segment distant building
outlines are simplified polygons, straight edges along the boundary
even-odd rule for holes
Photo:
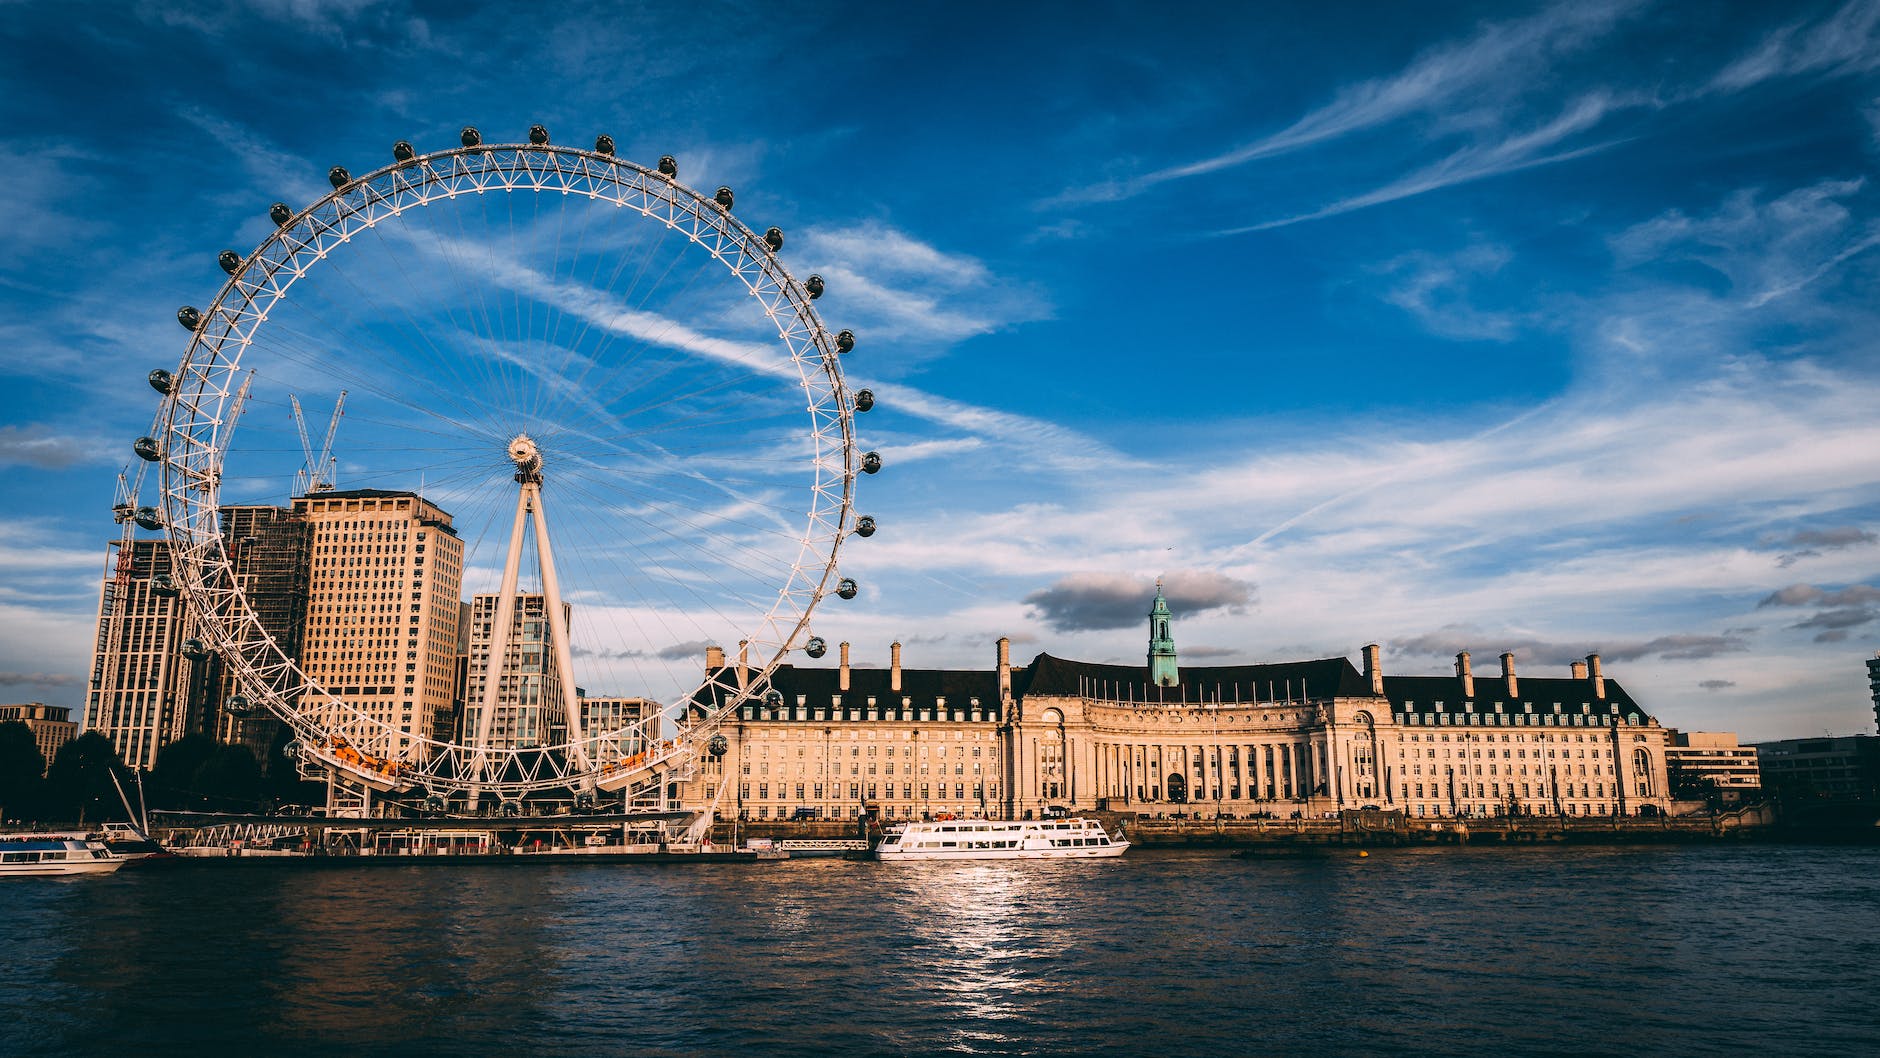
[[[546,619],[545,596],[539,593],[522,593],[515,596],[489,731],[488,749],[518,749],[552,745],[565,741],[567,728],[566,709],[551,622]],[[481,724],[499,594],[475,594],[470,605],[470,628],[467,679],[459,742],[474,745]],[[563,604],[563,627],[571,617],[571,606]]]
[[[301,666],[307,676],[352,708],[384,725],[387,733],[377,743],[354,748],[396,760],[411,756],[415,739],[448,739],[456,689],[463,546],[446,513],[412,492],[360,489],[316,493],[294,498],[292,511],[309,526],[310,573]],[[327,709],[325,696],[311,693],[299,705],[306,710]]]
[[[1876,658],[1867,660],[1867,666],[1870,684],[1870,691],[1877,731],[1880,731],[1880,653],[1876,653]]]
[[[641,722],[658,715],[660,705],[646,698],[609,696],[589,697],[577,689],[578,710],[585,736],[595,741],[592,756],[596,764],[604,764],[626,758],[644,749],[647,740],[656,740],[661,736],[658,722],[642,727]]]
[[[69,708],[34,702],[19,704],[0,704],[0,723],[15,721],[23,722],[33,734],[37,747],[45,759],[48,770],[59,748],[73,739],[77,731],[77,724],[71,720]]]
[[[1854,735],[1848,736],[1792,739],[1758,743],[1751,746],[1757,753],[1764,786],[1790,800],[1861,801],[1880,799],[1880,735]]]
[[[84,713],[84,729],[105,735],[126,765],[147,770],[154,768],[160,748],[192,731],[206,731],[209,718],[203,710],[205,657],[186,657],[182,646],[188,635],[184,600],[179,592],[167,540],[113,540],[99,599],[97,633]]]
[[[1754,747],[1741,746],[1735,733],[1715,732],[1686,732],[1670,729],[1667,733],[1666,758],[1668,778],[1674,796],[1703,798],[1713,792],[1725,801],[1734,803],[1759,794],[1762,786],[1757,751]]]
[[[1010,664],[1008,641],[999,639],[995,668],[975,671],[904,669],[896,643],[887,669],[851,669],[845,644],[836,670],[779,666],[761,688],[709,650],[713,702],[722,703],[741,685],[752,694],[723,725],[729,747],[722,759],[709,759],[686,799],[710,800],[719,781],[732,780],[721,802],[757,820],[807,815],[849,817],[872,805],[891,818],[987,812],[1017,817],[1055,810],[1109,809],[1153,814],[1314,817],[1347,808],[1378,807],[1420,818],[1520,814],[1585,816],[1661,812],[1669,806],[1665,730],[1601,670],[1597,654],[1574,666],[1571,678],[1517,678],[1510,653],[1498,678],[1476,681],[1465,652],[1454,676],[1384,676],[1377,646],[1366,647],[1362,672],[1344,657],[1261,665],[1173,668],[1172,634],[1152,611],[1148,663],[1144,667],[1076,662],[1041,654],[1025,667]],[[1172,686],[1157,682],[1170,670],[1180,674]]]
[[[265,635],[270,636],[286,657],[298,659],[305,630],[308,596],[311,527],[289,508],[260,505],[220,507],[220,525],[224,547],[237,583]],[[225,709],[228,702],[242,691],[233,673],[215,657],[208,659],[215,671],[213,702],[215,733],[221,741],[245,746],[264,762],[283,724],[264,709],[239,717]],[[289,674],[284,673],[278,691],[287,692]]]

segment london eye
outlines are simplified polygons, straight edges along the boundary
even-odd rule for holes
[[[437,807],[544,798],[581,802],[681,779],[713,748],[719,725],[795,652],[822,656],[811,618],[827,596],[853,600],[861,588],[839,568],[844,542],[875,530],[855,509],[856,481],[882,464],[857,444],[854,415],[874,402],[843,377],[855,335],[826,327],[817,310],[823,279],[794,276],[783,263],[784,232],[738,220],[731,187],[706,195],[682,183],[673,157],[646,167],[621,157],[607,135],[587,149],[558,145],[537,125],[523,143],[487,144],[469,127],[457,147],[425,153],[399,141],[389,164],[358,177],[338,166],[326,174],[332,189],[304,207],[275,203],[258,246],[217,256],[224,280],[206,305],[178,310],[188,343],[178,366],[151,372],[160,408],[134,451],[156,471],[161,503],[137,511],[137,523],[166,536],[202,652],[220,656],[238,691],[222,707],[283,722],[304,769],[379,795]],[[311,600],[293,636],[262,611],[227,522],[230,509],[275,503],[292,490],[296,515],[320,523],[308,547]],[[299,406],[346,403],[332,460],[310,458]],[[424,690],[454,677],[452,703]],[[603,699],[636,704],[625,712],[590,708]],[[446,654],[461,671],[437,673]]]

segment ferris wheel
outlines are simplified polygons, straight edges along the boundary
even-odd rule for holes
[[[856,443],[854,415],[873,406],[873,394],[849,389],[841,365],[856,336],[826,329],[815,307],[825,281],[795,278],[781,262],[782,230],[755,231],[734,216],[731,187],[707,196],[681,183],[670,155],[648,168],[620,158],[606,135],[589,150],[558,145],[537,125],[524,143],[493,145],[465,127],[459,147],[424,154],[399,141],[390,164],[358,178],[335,166],[330,191],[300,210],[277,202],[257,248],[218,255],[227,278],[209,305],[177,312],[190,337],[178,370],[151,372],[162,406],[135,452],[158,468],[161,506],[137,510],[137,523],[166,533],[176,572],[168,588],[188,598],[201,654],[219,655],[240,691],[223,704],[234,715],[269,715],[290,726],[301,762],[357,787],[441,803],[542,794],[579,800],[680,776],[703,754],[722,751],[719,722],[757,695],[792,652],[823,656],[810,618],[827,595],[853,600],[861,589],[837,564],[844,541],[876,530],[853,506],[857,478],[882,466]],[[310,464],[299,404],[345,401],[345,423],[330,469]],[[297,474],[306,486],[280,539],[237,535],[257,523],[240,511],[279,506]],[[303,582],[284,588],[250,559],[268,546],[303,563]],[[283,625],[281,592],[303,591],[306,609]],[[661,731],[661,715],[684,708],[675,737]]]

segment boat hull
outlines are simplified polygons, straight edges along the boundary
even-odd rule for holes
[[[926,861],[1091,859],[1119,857],[1128,849],[1130,842],[1109,835],[1099,821],[1088,819],[1038,820],[944,819],[901,824],[892,829],[874,851],[874,858],[884,863],[906,863]]]
[[[959,850],[918,850],[902,852],[885,852],[877,849],[875,857],[882,862],[908,862],[940,860],[1059,859],[1118,858],[1129,848],[1128,842],[1105,847],[1092,847],[1072,849],[1030,849],[996,850],[971,849]]]

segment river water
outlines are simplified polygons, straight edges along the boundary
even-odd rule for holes
[[[1239,859],[1222,854],[1133,850],[1121,861],[894,865],[807,859],[776,864],[348,867],[173,865],[99,878],[0,882],[0,1055],[410,1055],[1337,1054],[1880,1054],[1880,848],[1733,845],[1605,848],[1351,850]]]

